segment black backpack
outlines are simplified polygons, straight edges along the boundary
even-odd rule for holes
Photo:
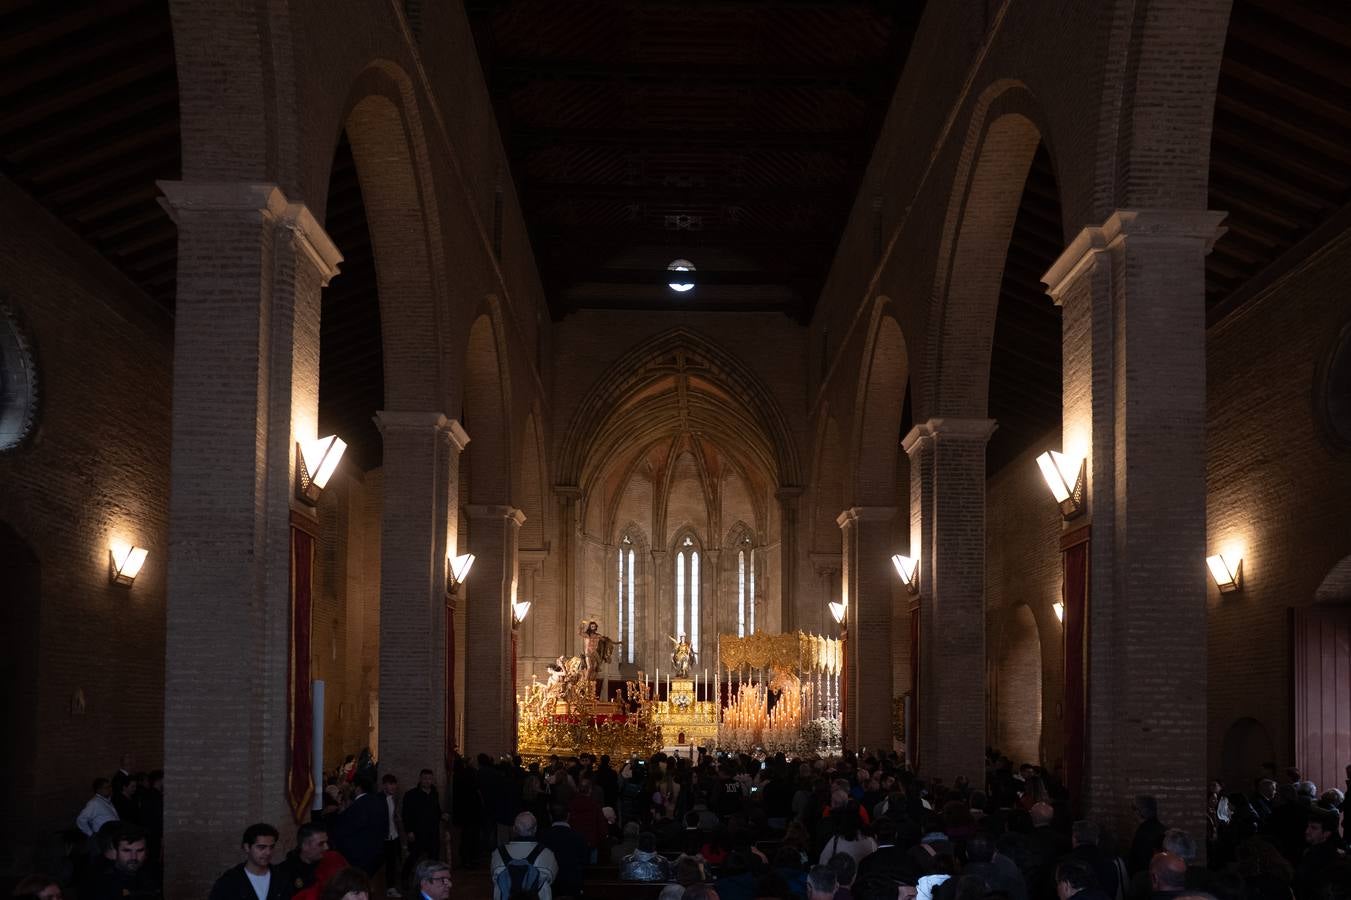
[[[536,866],[535,863],[545,848],[537,842],[528,855],[521,858],[512,858],[504,845],[498,847],[498,853],[504,864],[495,877],[495,883],[500,900],[538,900],[540,889],[547,880],[543,871]]]

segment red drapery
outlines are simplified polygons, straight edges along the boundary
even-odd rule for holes
[[[918,605],[910,612],[910,709],[909,720],[904,723],[907,756],[912,767],[918,768],[919,697],[920,647],[919,637],[920,631],[920,612]]]
[[[290,718],[290,761],[287,779],[287,798],[297,824],[304,821],[313,795],[315,774],[312,770],[313,728],[313,700],[311,676],[311,628],[314,536],[293,521],[291,528],[290,580],[291,584],[290,655],[288,702]]]
[[[1066,785],[1076,816],[1082,811],[1082,789],[1087,762],[1086,739],[1087,735],[1088,671],[1087,619],[1088,615],[1089,534],[1087,527],[1062,536],[1062,601],[1064,605],[1063,635],[1064,639],[1064,727]]]
[[[445,768],[448,773],[452,771],[457,752],[456,736],[455,667],[455,605],[453,597],[448,596],[445,611],[445,664],[446,668],[445,683]]]

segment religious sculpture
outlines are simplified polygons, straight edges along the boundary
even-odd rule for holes
[[[595,678],[601,666],[611,660],[615,642],[610,638],[601,634],[597,620],[583,620],[579,628],[579,634],[583,640],[583,670],[585,678]]]
[[[678,677],[688,677],[692,666],[696,661],[696,654],[686,635],[682,634],[678,639],[673,636],[668,636],[674,646],[671,658],[674,669],[674,674]]]

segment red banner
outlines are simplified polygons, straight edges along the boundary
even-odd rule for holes
[[[315,774],[312,770],[313,732],[313,702],[311,672],[311,634],[314,536],[293,524],[291,528],[291,586],[290,655],[288,705],[290,720],[290,758],[287,777],[287,798],[297,824],[305,821],[314,790]]]
[[[1063,570],[1062,601],[1064,605],[1064,725],[1066,786],[1070,794],[1072,807],[1076,816],[1082,811],[1083,784],[1087,761],[1086,744],[1088,689],[1088,651],[1087,642],[1089,546],[1086,528],[1082,534],[1067,535],[1062,540],[1062,558]]]

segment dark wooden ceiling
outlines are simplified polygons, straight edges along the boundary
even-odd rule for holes
[[[815,303],[918,17],[919,3],[734,0],[574,2],[468,0],[467,5],[550,301],[557,316],[585,306],[649,309],[771,309],[802,318]],[[144,290],[148,310],[172,317],[176,283],[176,233],[158,202],[157,180],[181,177],[178,94],[168,0],[0,0],[0,173],[20,186]],[[1206,300],[1212,323],[1233,310],[1308,240],[1348,222],[1351,179],[1351,5],[1300,0],[1236,0],[1220,75],[1211,154],[1211,208],[1229,211],[1228,230],[1206,261]],[[1032,168],[1010,247],[991,364],[991,414],[1002,422],[990,449],[991,466],[1011,458],[1059,422],[1058,317],[1036,283],[1063,240],[1052,225],[1055,192],[1043,154]],[[320,418],[348,437],[361,467],[378,464],[380,443],[368,420],[380,403],[380,348],[373,257],[349,153],[338,147],[326,224],[349,261],[325,294]],[[697,289],[680,296],[666,288],[665,264],[680,256],[698,265]]]
[[[171,24],[166,0],[4,0],[0,5],[0,170],[88,242],[146,292],[152,307],[171,317],[176,285],[176,229],[158,203],[157,180],[180,177],[178,94]]]
[[[1218,86],[1211,147],[1210,208],[1228,211],[1227,230],[1206,260],[1207,303],[1212,324],[1249,296],[1243,288],[1279,261],[1282,255],[1332,217],[1344,212],[1351,197],[1351,58],[1351,3],[1280,0],[1236,0],[1233,6]]]
[[[1063,247],[1063,230],[1058,186],[1045,144],[1038,148],[1031,164],[1012,231],[1001,284],[992,348],[987,414],[999,424],[987,447],[987,472],[996,472],[1061,424],[1062,372],[1061,310],[1046,293],[1041,278],[1058,257]]]
[[[775,310],[806,321],[820,292],[922,12],[921,0],[875,0],[647,2],[636,0],[468,0],[466,5],[548,300],[556,318],[580,308]],[[680,257],[695,263],[694,290],[681,294],[668,288],[667,264]]]
[[[375,262],[357,171],[346,131],[342,132],[335,152],[327,197],[325,229],[344,255],[343,264],[322,295],[319,409],[320,434],[338,434],[348,442],[352,460],[364,471],[380,466],[383,442],[372,418],[383,405],[384,393],[382,332]]]

